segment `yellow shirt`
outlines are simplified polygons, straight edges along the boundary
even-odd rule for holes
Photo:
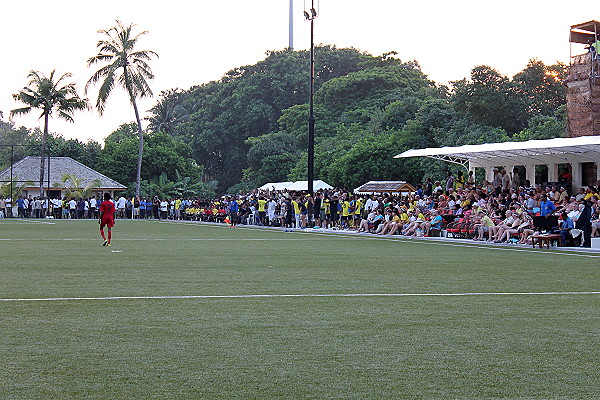
[[[356,215],[360,215],[362,210],[362,205],[363,207],[362,201],[359,199],[358,198],[355,202],[355,209],[354,214]]]
[[[481,220],[482,224],[487,227],[492,227],[495,225],[491,218],[489,216],[485,215]]]
[[[264,212],[265,210],[266,202],[267,204],[266,200],[260,200],[259,198],[258,203],[258,211],[260,212]]]
[[[294,213],[297,214],[301,214],[300,208],[298,203],[296,201],[292,201],[292,202],[294,209]]]
[[[342,216],[348,216],[349,214],[349,209],[350,205],[348,201],[344,201],[342,204]]]

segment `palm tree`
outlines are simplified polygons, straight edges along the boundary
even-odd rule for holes
[[[106,102],[115,85],[123,87],[127,92],[134,110],[138,128],[139,139],[138,160],[136,182],[136,195],[140,194],[141,168],[143,149],[143,132],[136,99],[154,96],[146,80],[155,78],[147,61],[154,56],[159,57],[155,52],[148,50],[136,51],[135,47],[140,37],[148,32],[144,31],[136,35],[131,34],[134,24],[124,27],[121,22],[117,20],[117,26],[109,29],[97,31],[107,37],[97,43],[98,54],[86,60],[89,67],[97,63],[107,63],[95,72],[86,84],[86,93],[89,86],[102,80],[97,99],[96,107],[102,116]]]
[[[53,70],[48,78],[39,71],[31,71],[28,76],[29,81],[28,86],[23,88],[19,93],[13,95],[14,99],[27,105],[27,107],[11,110],[11,116],[18,114],[27,114],[34,108],[43,110],[39,118],[44,118],[44,127],[40,155],[40,196],[44,196],[44,184],[43,180],[44,176],[46,147],[48,132],[48,124],[51,115],[56,112],[58,117],[69,122],[74,122],[72,115],[76,110],[84,110],[89,108],[88,99],[83,99],[78,96],[74,83],[69,83],[61,87],[62,81],[71,77],[71,73],[65,73],[55,81],[55,70]]]
[[[12,198],[14,202],[22,193],[26,188],[34,185],[34,183],[30,181],[22,181],[18,180],[18,176],[12,179],[12,180],[0,185],[0,195]]]
[[[53,186],[65,190],[65,196],[69,198],[79,198],[90,197],[93,191],[101,186],[102,182],[98,179],[91,180],[87,185],[84,185],[83,179],[80,178],[71,173],[65,172],[61,179],[61,183],[56,184]]]
[[[149,121],[148,130],[151,132],[157,132],[162,130],[172,136],[174,127],[185,114],[184,110],[180,105],[183,93],[177,89],[166,90],[161,92],[160,97],[156,105],[149,110],[151,116],[144,118]]]

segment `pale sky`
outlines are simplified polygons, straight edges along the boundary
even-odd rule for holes
[[[142,117],[155,103],[161,90],[176,88],[187,89],[192,86],[220,79],[223,74],[234,67],[253,64],[263,59],[267,50],[280,50],[288,46],[289,0],[172,0],[106,0],[99,2],[80,0],[30,0],[3,2],[0,9],[0,37],[2,41],[0,92],[0,108],[6,120],[10,110],[23,106],[11,97],[26,85],[28,71],[36,70],[48,75],[55,68],[59,75],[69,71],[82,96],[85,84],[95,69],[86,66],[86,59],[96,54],[96,43],[101,37],[97,30],[111,28],[119,18],[125,25],[134,22],[138,31],[150,32],[140,41],[140,49],[154,50],[161,57],[151,63],[156,78],[149,82],[156,98],[140,102]],[[569,63],[568,31],[572,25],[600,18],[600,10],[594,15],[588,10],[594,7],[567,7],[563,1],[511,0],[493,2],[466,0],[447,1],[361,0],[314,0],[319,6],[319,15],[315,22],[315,42],[359,49],[377,55],[394,50],[402,60],[416,59],[430,79],[442,84],[469,76],[471,68],[477,65],[490,65],[503,74],[511,76],[523,69],[528,60],[535,57],[548,64],[558,61]],[[123,90],[115,90],[102,117],[95,111],[76,113],[73,125],[57,119],[50,120],[50,130],[69,138],[101,141],[120,125],[134,120],[134,113]],[[311,0],[294,0],[294,49],[308,49],[310,41],[310,24],[303,20],[302,12]],[[14,117],[17,126],[43,127],[36,113],[29,117]],[[92,91],[87,95],[94,105],[96,92]]]

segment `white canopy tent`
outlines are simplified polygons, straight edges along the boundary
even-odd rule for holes
[[[268,183],[260,187],[259,190],[287,190],[304,191],[308,190],[308,181],[283,182]],[[313,190],[328,189],[332,189],[333,187],[325,182],[321,180],[313,180]]]
[[[261,190],[282,190],[286,189],[286,187],[293,184],[295,182],[271,182],[265,184],[258,189]]]
[[[558,165],[563,164],[570,164],[572,173],[572,183],[574,190],[582,186],[582,163],[596,163],[596,180],[600,180],[600,136],[585,136],[573,138],[559,138],[544,140],[533,140],[522,142],[489,143],[478,145],[467,145],[455,147],[430,148],[409,150],[395,156],[394,158],[427,157],[461,165],[470,170],[480,167],[484,168],[486,172],[486,179],[493,180],[493,167],[503,166],[509,172],[516,166],[521,165],[525,166],[527,179],[534,183],[536,165],[546,165],[548,169],[548,182],[556,182],[558,177]]]
[[[306,180],[302,181],[297,181],[295,182],[287,188],[289,190],[304,191],[308,190],[308,182],[309,181]],[[314,180],[313,183],[313,190],[318,191],[316,190],[327,189],[332,189],[333,187],[325,182],[321,180]]]

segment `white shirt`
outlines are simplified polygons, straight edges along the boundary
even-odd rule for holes
[[[124,208],[125,208],[126,201],[124,197],[120,197],[117,201],[117,208],[123,209]]]

